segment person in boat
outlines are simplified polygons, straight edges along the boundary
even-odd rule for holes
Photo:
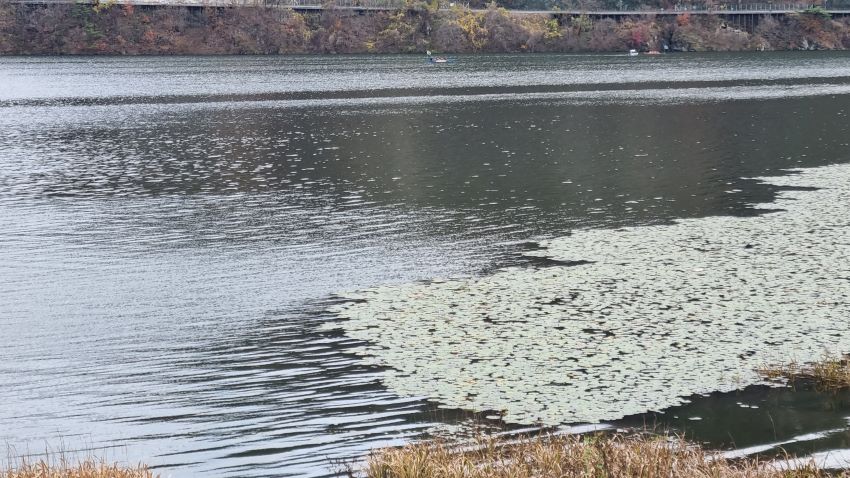
[[[445,63],[449,60],[445,57],[433,57],[431,51],[427,50],[426,53],[430,62],[433,63]]]

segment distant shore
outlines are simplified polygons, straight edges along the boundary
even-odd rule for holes
[[[501,8],[491,7],[482,11],[457,7],[447,10],[428,9],[426,5],[395,11],[359,12],[341,9],[330,9],[309,13],[274,8],[162,7],[104,4],[70,4],[28,5],[0,3],[0,55],[60,54],[161,55],[190,54],[333,54],[356,53],[423,53],[428,50],[440,53],[558,52],[703,51],[845,50],[850,47],[850,18],[832,18],[827,12],[815,10],[781,16],[761,16],[746,28],[730,23],[719,15],[708,15],[644,16],[620,19],[595,19],[585,16],[556,18],[545,14],[514,14]]]

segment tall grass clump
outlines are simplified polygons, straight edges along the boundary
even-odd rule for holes
[[[56,460],[41,459],[37,461],[23,459],[14,465],[10,465],[6,468],[0,468],[0,478],[158,478],[146,466],[140,465],[133,467],[126,467],[89,457],[74,464],[62,457]]]
[[[361,470],[349,470],[350,477],[381,478],[676,478],[816,478],[835,476],[817,468],[814,463],[793,469],[786,458],[779,462],[766,461],[758,458],[731,460],[679,438],[645,435],[604,434],[592,436],[545,436],[507,442],[498,438],[481,438],[473,445],[462,446],[440,441],[416,444],[373,452]]]
[[[806,365],[792,362],[780,365],[769,365],[758,368],[757,372],[767,380],[778,381],[786,381],[792,384],[798,381],[805,381],[814,383],[815,387],[821,390],[834,391],[850,388],[850,359],[846,356],[826,356],[820,360]]]

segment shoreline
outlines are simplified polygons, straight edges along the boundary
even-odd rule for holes
[[[637,476],[658,476],[683,477],[698,476],[768,478],[849,476],[848,450],[841,448],[819,451],[803,444],[825,439],[837,430],[827,430],[781,438],[775,435],[773,443],[754,445],[731,442],[731,447],[688,434],[688,430],[657,422],[652,425],[618,425],[585,430],[559,429],[520,430],[518,434],[508,434],[483,427],[474,429],[473,433],[431,437],[401,446],[373,450],[363,461],[346,464],[342,471],[349,477],[381,478],[409,476],[428,477],[474,476],[484,478],[527,476],[541,477],[582,476],[630,477]],[[846,356],[826,356],[818,361],[802,365],[793,362],[760,367],[758,374],[793,394],[810,392],[835,398],[840,392],[845,397],[850,381],[850,362]],[[722,410],[712,410],[716,416],[706,417],[709,422],[724,419]],[[770,418],[775,434],[777,424]],[[742,407],[759,408],[751,404]]]
[[[772,441],[746,442],[718,442],[695,430],[674,426],[668,421],[650,421],[651,416],[659,417],[681,413],[688,405],[647,413],[608,423],[563,425],[559,427],[510,426],[506,423],[496,423],[484,413],[471,414],[463,426],[450,429],[439,428],[410,442],[374,448],[359,458],[335,459],[328,462],[328,472],[342,476],[366,478],[396,476],[399,467],[377,475],[369,474],[369,465],[386,464],[389,456],[398,464],[406,463],[411,457],[436,450],[447,464],[485,449],[488,454],[477,456],[482,466],[499,462],[503,455],[489,453],[496,450],[533,459],[532,447],[547,447],[554,442],[574,446],[639,442],[640,447],[655,443],[679,444],[681,450],[692,449],[732,467],[717,471],[725,472],[757,464],[763,467],[779,466],[782,470],[800,466],[805,472],[799,478],[846,476],[850,469],[849,450],[845,447],[838,429],[806,429],[792,436],[787,433],[799,425],[795,416],[785,417],[770,408],[761,409],[751,400],[753,393],[762,397],[765,403],[785,400],[776,396],[800,396],[800,401],[819,407],[848,398],[847,380],[829,385],[832,375],[810,374],[806,371],[828,368],[830,362],[838,359],[825,358],[818,362],[802,365],[794,363],[765,367],[762,371],[774,385],[753,385],[731,392],[689,397],[693,400],[711,402],[714,415],[704,415],[692,423],[698,425],[717,424],[732,439],[740,430],[722,426],[731,420],[716,402],[718,396],[747,402],[741,408],[767,415],[778,436]],[[153,462],[108,458],[98,452],[99,448],[74,452],[58,451],[20,455],[7,455],[5,460],[0,459],[0,478],[32,478],[44,476],[70,476],[138,478],[153,478],[161,476],[181,476],[169,474],[169,467]],[[845,377],[850,377],[850,370],[845,358],[841,366]],[[751,428],[759,423],[746,420]],[[45,469],[55,474],[42,475]],[[479,447],[486,441],[491,447]],[[799,476],[782,474],[782,478]]]
[[[360,13],[336,8],[306,14],[273,8],[159,7],[106,4],[57,4],[37,5],[0,3],[0,55],[253,55],[397,53],[422,54],[429,50],[439,54],[490,53],[625,53],[629,51],[652,52],[844,50],[850,48],[850,18],[834,18],[820,9],[777,16],[761,15],[748,26],[737,25],[719,15],[691,15],[685,11],[675,16],[645,16],[630,18],[553,17],[547,14],[521,14],[493,6],[483,11],[464,8],[431,10],[423,6],[403,10]]]
[[[350,477],[377,478],[413,477],[420,478],[519,478],[560,478],[565,476],[622,478],[645,477],[689,478],[699,476],[722,478],[795,478],[848,477],[848,471],[832,467],[828,462],[822,463],[815,457],[798,457],[782,453],[771,457],[727,457],[721,451],[708,448],[680,437],[662,433],[618,432],[581,435],[547,435],[506,439],[498,436],[476,436],[472,440],[458,441],[433,440],[404,446],[373,451],[362,465],[347,464],[340,473]]]

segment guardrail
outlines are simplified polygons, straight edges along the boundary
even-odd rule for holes
[[[402,9],[410,5],[404,0],[329,0],[325,1],[315,0],[4,0],[10,3],[30,4],[103,3],[127,4],[157,6],[209,6],[213,7],[258,6],[269,6],[302,10],[320,10],[332,8],[360,10],[393,10]],[[751,4],[724,5],[709,7],[701,6],[677,5],[670,9],[646,9],[640,10],[618,9],[594,10],[561,9],[545,10],[508,10],[515,14],[531,14],[607,16],[676,15],[685,13],[703,15],[738,15],[779,14],[799,12],[815,6],[811,4],[781,4],[759,3]],[[850,15],[850,9],[825,9],[827,13]],[[453,7],[455,3],[445,2],[439,6],[442,11]],[[476,12],[485,9],[471,9]]]
[[[678,5],[674,6],[673,11],[680,11],[685,12],[698,11],[703,12],[752,11],[759,12],[757,11],[772,12],[777,11],[781,12],[794,11],[801,11],[806,9],[816,7],[812,4],[802,4],[790,3],[784,4],[758,3],[756,4],[727,4],[719,5],[708,8],[704,6],[682,5]]]
[[[406,6],[405,0],[335,0],[324,2],[313,0],[265,0],[264,4],[269,4],[277,6],[284,6],[294,8],[315,9],[319,9],[331,7],[346,8],[381,9],[398,9]]]
[[[532,9],[511,11],[542,11],[555,13],[564,12],[583,12],[590,14],[629,13],[628,14],[682,12],[715,13],[738,12],[787,12],[802,11],[817,5],[806,3],[785,3],[781,4],[765,3],[756,3],[754,4],[726,4],[709,7],[692,5],[677,5],[670,9],[657,8],[631,9],[623,8],[617,9],[584,10],[567,8],[563,9],[536,10]],[[282,0],[274,4],[285,5],[290,5],[294,7],[324,7],[329,5],[352,8],[363,7],[381,7],[385,8],[390,7],[400,8],[408,5],[402,0],[335,0],[328,2],[323,2],[315,0]],[[440,9],[449,9],[455,2],[441,2]]]

